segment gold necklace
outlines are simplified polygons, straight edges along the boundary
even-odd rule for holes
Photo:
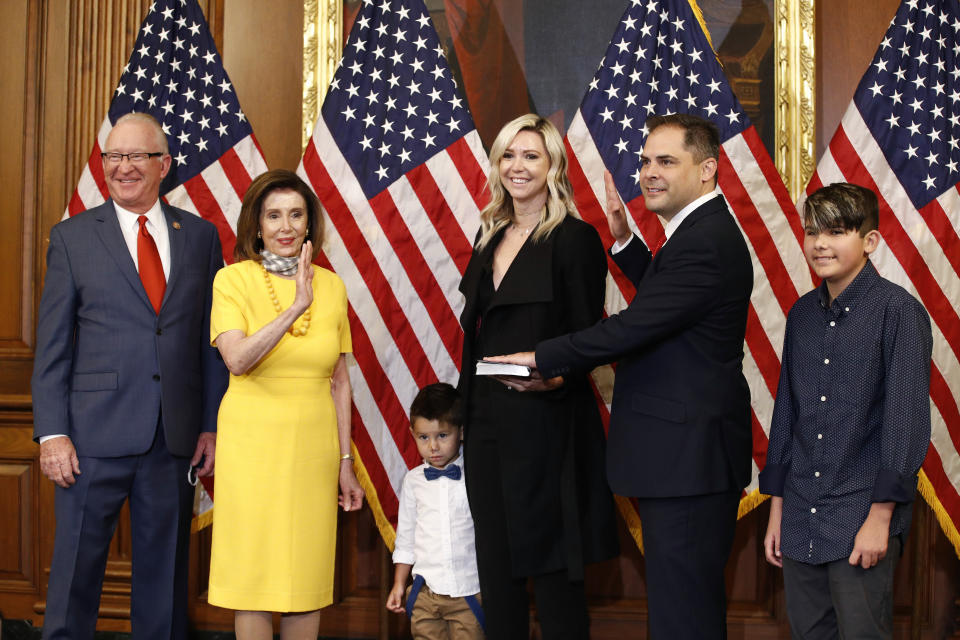
[[[531,231],[539,225],[539,222],[529,227],[521,227],[515,223],[512,223],[512,227],[522,235],[524,236],[528,235]]]
[[[311,310],[308,308],[302,315],[303,320],[299,328],[296,327],[296,321],[293,322],[287,331],[294,337],[305,336],[307,333],[311,323]],[[264,266],[260,264],[270,299],[277,314],[279,316],[283,311],[271,280],[269,273]]]
[[[511,227],[513,228],[525,237],[540,224],[544,217],[546,207],[543,207],[540,211],[537,217],[537,221],[532,225],[525,227],[520,226],[515,219],[515,213],[511,222]]]

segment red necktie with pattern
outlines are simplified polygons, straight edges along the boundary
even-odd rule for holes
[[[159,313],[165,291],[166,283],[161,260],[156,244],[146,227],[147,217],[141,214],[138,218],[139,228],[137,243],[138,265],[140,277],[149,298],[156,313]]]

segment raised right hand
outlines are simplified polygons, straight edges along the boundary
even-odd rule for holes
[[[60,436],[44,441],[40,446],[40,467],[43,474],[57,485],[63,488],[68,488],[76,482],[74,475],[80,475],[79,461],[73,444],[69,436]]]
[[[313,297],[312,280],[314,273],[314,269],[311,262],[312,254],[312,242],[308,240],[302,244],[299,258],[298,269],[296,276],[296,292],[293,304],[300,312],[301,314],[307,310],[312,303]]]
[[[604,180],[606,199],[606,208],[605,213],[607,220],[609,229],[611,234],[618,243],[623,244],[633,235],[628,223],[624,207],[617,192],[616,186],[612,174],[608,171],[604,171]]]

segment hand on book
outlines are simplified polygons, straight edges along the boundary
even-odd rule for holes
[[[535,352],[529,351],[506,355],[485,357],[484,361],[490,363],[513,364],[528,367],[531,375],[527,376],[493,375],[493,377],[512,390],[523,392],[530,391],[546,391],[554,389],[563,384],[563,377],[544,379],[536,368]]]
[[[544,379],[538,371],[534,369],[531,372],[529,377],[503,376],[493,376],[493,378],[499,381],[512,390],[521,392],[534,391],[548,391],[557,388],[563,384],[563,378],[559,376],[547,379]]]
[[[520,352],[507,355],[493,356],[484,358],[484,360],[489,362],[508,363],[522,365],[530,367],[532,369],[536,368],[535,351],[529,351],[527,352]]]

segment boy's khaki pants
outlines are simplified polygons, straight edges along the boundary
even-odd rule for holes
[[[415,640],[483,640],[485,636],[475,615],[464,597],[452,597],[432,592],[428,586],[424,583],[414,604],[411,617],[411,634]],[[480,595],[476,594],[476,600],[480,602]]]

